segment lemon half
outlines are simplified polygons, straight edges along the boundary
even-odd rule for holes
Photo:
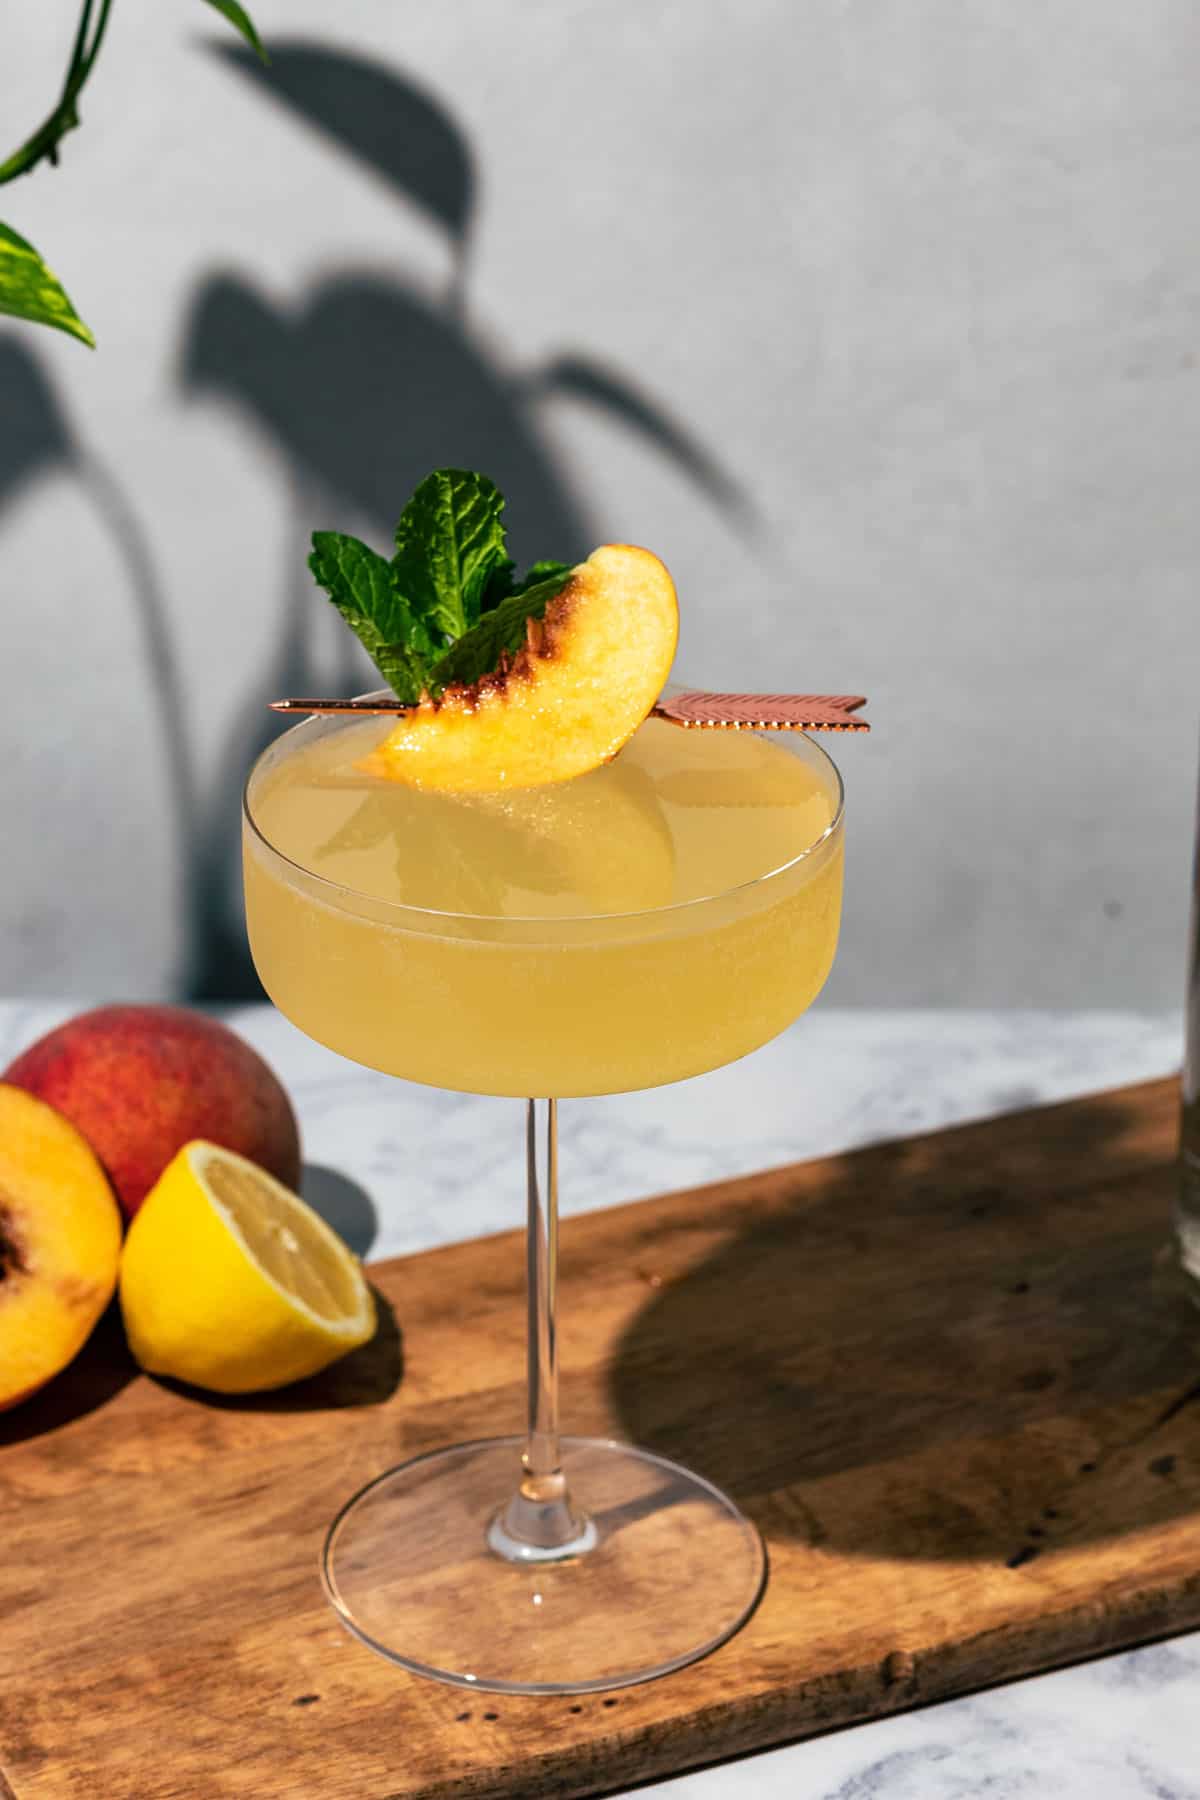
[[[311,1375],[372,1337],[376,1324],[374,1303],[357,1258],[310,1207],[252,1162],[212,1143],[196,1140],[182,1147],[161,1175],[131,1222],[122,1257],[119,1288],[121,1308],[130,1348],[142,1368],[220,1392],[237,1393],[276,1388]]]

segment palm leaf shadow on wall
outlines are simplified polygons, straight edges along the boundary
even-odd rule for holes
[[[174,899],[189,928],[195,893],[193,858],[199,799],[187,728],[184,687],[172,639],[165,591],[137,510],[107,460],[86,445],[72,427],[41,362],[16,333],[0,336],[0,415],[5,423],[0,435],[0,513],[17,502],[30,484],[58,473],[76,481],[112,543],[127,580],[136,636],[147,678],[143,685],[131,687],[131,705],[143,709],[145,726],[160,742],[168,813],[176,833]],[[61,731],[58,715],[46,709],[47,733]]]

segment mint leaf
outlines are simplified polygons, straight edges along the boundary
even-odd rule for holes
[[[404,641],[420,651],[434,651],[434,640],[413,613],[405,597],[396,589],[390,562],[355,537],[337,532],[314,532],[310,569],[344,615],[360,616],[372,624],[381,643]]]
[[[269,65],[269,59],[258,33],[249,15],[237,0],[207,0],[209,4],[229,21],[248,43],[264,65]]]
[[[512,559],[506,556],[503,563],[497,564],[490,573],[481,598],[481,615],[491,611],[514,592],[515,586],[513,575],[515,564]]]
[[[327,531],[314,533],[309,567],[404,705],[416,705],[425,686],[428,663],[437,653],[432,637],[396,587],[390,562],[353,536]]]
[[[573,571],[558,561],[538,561],[517,581],[506,548],[503,498],[489,478],[469,471],[441,468],[424,479],[405,508],[395,531],[396,551],[390,563],[357,538],[334,532],[314,532],[310,567],[404,706],[416,705],[426,692],[437,698],[451,682],[469,685],[498,668],[503,656],[521,649],[529,617],[540,618]]]
[[[572,571],[572,566],[548,559],[533,563],[524,576],[514,586],[514,593],[522,594],[550,580],[558,580],[561,586]]]
[[[571,571],[571,566],[552,560],[544,560],[534,563],[520,580],[514,579],[515,564],[507,557],[503,564],[497,566],[489,577],[482,599],[482,612],[486,614],[512,595],[524,593],[533,587],[553,578],[564,581]]]
[[[366,646],[380,672],[402,703],[409,706],[418,704],[423,694],[430,690],[430,657],[408,644],[397,642]]]
[[[429,671],[429,691],[436,697],[452,682],[468,685],[497,669],[504,653],[515,654],[525,641],[527,619],[543,617],[548,604],[562,589],[571,572],[565,565],[552,565],[560,572],[534,586],[510,595],[492,610],[485,613],[472,628],[459,638]]]
[[[489,579],[508,562],[502,518],[504,500],[489,478],[466,470],[440,469],[421,482],[405,509],[396,528],[396,553],[391,564],[395,586],[407,600],[414,615],[444,641],[453,642],[474,626],[480,616]]]
[[[0,223],[0,313],[58,328],[94,348],[94,336],[78,315],[61,284],[32,245],[9,227]]]

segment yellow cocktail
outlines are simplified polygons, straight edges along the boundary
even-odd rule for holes
[[[453,1089],[509,1096],[602,1094],[672,1082],[742,1056],[782,1030],[809,1005],[827,977],[837,942],[842,880],[841,783],[829,758],[809,740],[692,730],[649,719],[613,763],[569,782],[515,791],[461,796],[417,791],[360,769],[391,720],[309,721],[286,735],[258,764],[247,791],[245,875],[248,929],[256,965],[272,999],[304,1032],[350,1058],[407,1079]]]

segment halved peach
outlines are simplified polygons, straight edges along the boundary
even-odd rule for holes
[[[531,623],[526,645],[502,669],[468,686],[449,686],[437,702],[426,699],[403,715],[394,730],[360,765],[366,771],[420,788],[463,793],[536,786],[569,780],[612,759],[648,715],[667,680],[677,643],[678,615],[675,590],[668,571],[653,553],[629,545],[603,546],[573,570],[561,592],[548,604],[542,621]]]
[[[96,1157],[76,1128],[44,1102],[16,1087],[0,1083],[0,1412],[34,1393],[71,1361],[91,1332],[114,1292],[121,1244],[121,1218],[115,1197]]]

